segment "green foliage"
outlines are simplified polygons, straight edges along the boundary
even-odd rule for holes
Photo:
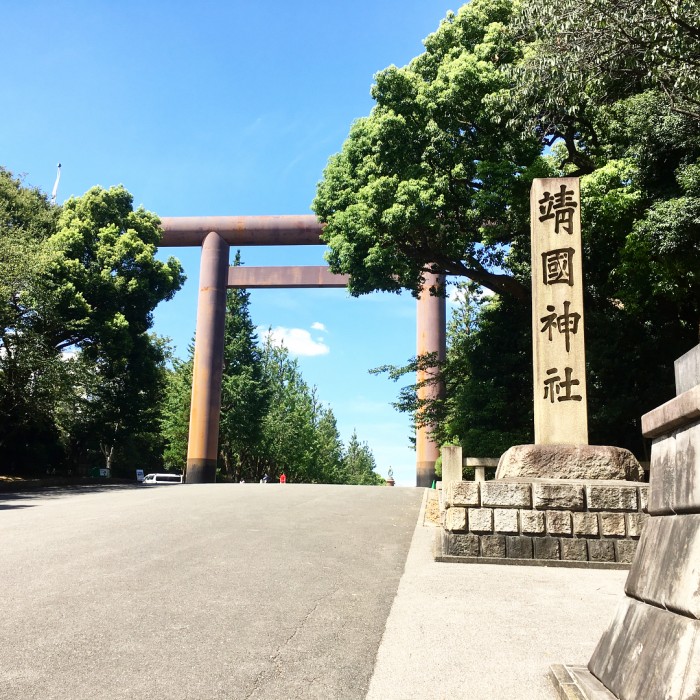
[[[508,274],[509,257],[505,245],[527,247],[528,217],[527,194],[532,177],[547,173],[537,141],[499,123],[486,97],[507,87],[507,78],[501,67],[517,59],[519,51],[510,39],[511,3],[507,0],[475,0],[445,19],[438,30],[425,41],[426,51],[404,68],[390,67],[376,75],[372,94],[377,104],[368,117],[355,121],[341,152],[330,159],[312,207],[327,225],[323,234],[330,247],[328,258],[332,271],[352,274],[350,289],[355,295],[378,289],[396,291],[403,287],[417,292],[428,268],[465,276],[485,286],[526,299],[527,283]]]
[[[675,110],[700,120],[700,9],[696,3],[679,0],[565,0],[555,3],[544,3],[533,0],[524,0],[519,25],[532,42],[519,84],[535,101],[530,104],[539,108],[544,104],[560,113],[584,104],[589,100],[597,103],[608,102],[651,88],[658,90],[660,99]]]
[[[58,211],[39,190],[26,186],[5,169],[0,167],[0,417],[0,450],[5,470],[11,471],[30,466],[36,470],[56,461],[60,454],[59,437],[52,415],[52,407],[65,385],[66,372],[50,336],[42,331],[48,320],[39,318],[30,300],[44,296],[44,278],[49,258],[45,242],[54,230]]]
[[[160,419],[161,434],[164,441],[164,447],[163,460],[165,468],[172,471],[184,471],[187,460],[187,453],[191,399],[194,347],[190,345],[188,360],[184,361],[177,359],[173,360],[172,369],[166,370],[166,385],[164,393]]]
[[[224,372],[222,382],[221,416],[219,435],[220,466],[224,477],[238,481],[244,475],[253,478],[259,476],[256,471],[259,467],[256,457],[264,434],[263,422],[270,409],[270,402],[273,398],[270,384],[263,380],[263,364],[255,328],[249,313],[249,293],[242,289],[229,289],[227,293],[224,356]],[[233,262],[235,266],[240,265],[240,251]]]
[[[80,470],[103,458],[108,466],[125,465],[131,473],[135,458],[157,460],[161,451],[157,429],[157,411],[164,380],[165,345],[150,335],[153,308],[162,300],[169,299],[182,284],[182,272],[178,261],[159,262],[154,256],[160,233],[158,218],[142,209],[133,211],[131,195],[122,187],[91,190],[82,197],[70,199],[62,208],[52,206],[42,193],[22,183],[0,168],[0,412],[0,445],[5,456],[4,469],[27,472],[65,467]]]
[[[353,433],[348,443],[347,450],[343,460],[343,469],[345,473],[345,478],[344,483],[359,485],[381,485],[385,484],[385,480],[376,473],[376,463],[372,453],[367,443],[360,441],[355,430]]]
[[[315,413],[317,406],[315,397],[302,377],[296,360],[290,358],[285,348],[274,346],[268,338],[263,350],[263,373],[271,392],[270,408],[263,421],[263,441],[261,459],[265,472],[275,477],[284,471],[290,482],[312,482],[325,481],[321,476],[314,473]]]
[[[170,299],[185,281],[179,263],[172,257],[165,263],[154,258],[160,235],[159,218],[141,208],[133,211],[133,197],[121,186],[107,190],[97,187],[78,198],[71,198],[64,204],[56,233],[46,241],[53,254],[49,270],[50,291],[63,320],[61,336],[56,339],[60,346],[76,344],[87,350],[93,347],[116,353],[128,352],[134,338],[152,327],[152,311],[159,302]]]

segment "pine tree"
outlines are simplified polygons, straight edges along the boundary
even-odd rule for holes
[[[237,481],[242,478],[249,480],[257,477],[257,461],[256,456],[263,438],[263,422],[268,411],[271,398],[271,390],[264,376],[262,359],[255,327],[250,316],[250,295],[245,289],[229,289],[227,292],[224,361],[219,439],[220,467],[223,478]],[[235,266],[241,265],[239,251],[234,262]]]
[[[385,480],[375,471],[376,467],[376,463],[372,452],[367,443],[360,442],[355,429],[348,443],[347,450],[343,461],[345,474],[345,483],[360,485],[377,485],[384,484]]]

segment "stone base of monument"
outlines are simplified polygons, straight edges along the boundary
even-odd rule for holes
[[[452,481],[445,483],[442,500],[442,527],[438,532],[435,555],[436,560],[485,563],[606,568],[628,568],[633,559],[646,515],[648,485],[634,481],[606,480],[509,478],[483,482]]]
[[[578,688],[580,694],[561,694],[573,687],[559,666],[552,670],[560,697],[593,698],[618,698],[622,700],[700,700],[700,345],[676,361],[676,398],[642,417],[643,435],[652,438],[649,505],[649,515],[625,587],[626,596],[591,657],[587,669],[610,694],[602,695],[599,687],[587,694],[585,685]],[[569,672],[577,667],[566,667],[569,678],[587,678],[584,672]]]
[[[610,480],[643,481],[645,476],[641,465],[630,451],[619,447],[581,444],[531,444],[513,446],[500,457],[495,479],[514,477]]]

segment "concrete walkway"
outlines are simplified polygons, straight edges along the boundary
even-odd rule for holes
[[[415,530],[406,564],[378,652],[367,700],[552,700],[557,697],[547,676],[550,664],[567,663],[586,664],[601,634],[612,618],[618,602],[622,597],[626,571],[440,563],[433,562],[431,551],[435,527],[423,524],[422,514]]]

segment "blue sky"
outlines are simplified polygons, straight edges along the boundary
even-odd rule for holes
[[[83,193],[92,186],[124,184],[139,204],[162,216],[307,214],[328,157],[339,150],[353,120],[367,114],[373,105],[369,93],[373,74],[391,64],[403,65],[422,51],[422,39],[434,30],[451,6],[428,0],[357,0],[351,3],[271,0],[266,3],[231,1],[135,1],[43,2],[5,3],[0,34],[6,65],[0,76],[1,119],[0,164],[49,193],[54,185],[57,161],[63,164],[58,200]],[[389,406],[400,388],[385,378],[368,375],[369,369],[386,363],[402,364],[415,353],[415,300],[409,295],[375,294],[352,300],[344,290],[252,290],[250,315],[261,329],[272,328],[298,356],[304,377],[334,409],[344,441],[354,431],[371,445],[383,476],[391,465],[399,485],[415,484],[415,453],[409,448],[409,420]],[[199,250],[166,248],[162,254],[177,256],[189,279],[174,300],[157,308],[154,331],[171,338],[177,355],[184,356],[195,327]],[[323,264],[322,247],[295,248],[243,248],[242,259],[248,265]]]

